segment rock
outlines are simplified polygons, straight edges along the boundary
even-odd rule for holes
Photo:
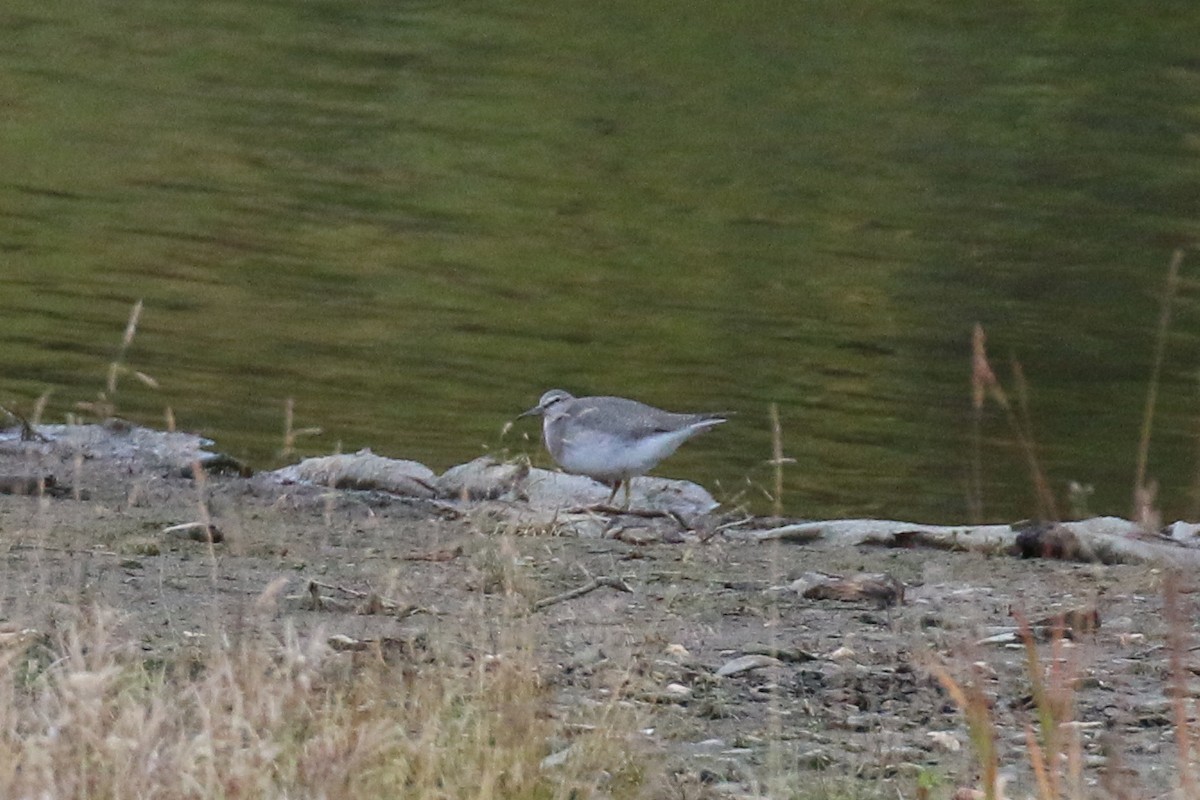
[[[609,487],[588,477],[530,467],[524,462],[502,462],[490,456],[483,456],[465,464],[451,468],[433,482],[438,498],[461,501],[503,500],[508,501],[526,500],[530,511],[551,513],[553,519],[560,520],[562,512],[574,509],[584,510],[605,504],[611,492]],[[696,517],[712,511],[719,505],[703,487],[685,481],[640,477],[633,480],[630,506],[636,513],[649,512],[671,513],[686,517]],[[655,532],[647,541],[661,541],[665,533]]]
[[[224,533],[211,523],[195,522],[188,522],[163,528],[161,532],[175,537],[200,542],[217,544],[224,541]]]
[[[607,659],[602,648],[599,644],[593,644],[573,653],[562,665],[563,671],[568,674],[578,672],[590,674],[591,668]]]
[[[402,496],[429,498],[435,497],[436,476],[427,466],[414,461],[391,459],[375,455],[367,448],[352,454],[343,454],[306,459],[297,464],[267,473],[265,477],[281,483],[304,483],[341,489],[364,490],[378,490]]]
[[[751,644],[742,648],[743,652],[750,655],[766,655],[785,662],[798,663],[813,661],[819,657],[814,654],[795,648],[788,648],[775,645]]]
[[[663,541],[663,536],[661,532],[647,526],[627,527],[622,526],[611,532],[610,538],[635,546],[645,546]]]
[[[727,748],[728,744],[725,740],[718,738],[711,738],[690,744],[687,748],[694,753],[718,753]]]
[[[1170,538],[1182,544],[1193,546],[1197,545],[1198,537],[1200,537],[1200,524],[1177,521],[1166,528],[1166,533]]]
[[[565,748],[543,758],[540,764],[541,769],[546,770],[563,766],[579,749],[578,743],[574,743]]]
[[[44,438],[33,441],[22,441],[19,429],[0,431],[0,445],[8,450],[66,457],[81,455],[87,458],[132,462],[144,467],[167,468],[182,470],[197,462],[215,459],[220,456],[204,449],[212,445],[212,441],[190,433],[159,431],[124,423],[120,424],[56,425],[37,425],[37,432]]]
[[[588,477],[532,468],[524,482],[525,495],[533,508],[557,510],[598,505],[606,502],[612,489]],[[691,482],[650,477],[637,477],[632,482],[630,507],[639,511],[673,512],[686,517],[707,514],[719,505],[705,489]],[[617,497],[623,498],[623,490]]]
[[[463,501],[473,500],[514,499],[521,493],[522,486],[530,471],[529,463],[519,462],[501,462],[491,456],[482,456],[469,462],[451,468],[437,478],[434,485],[439,498]]]
[[[993,645],[1018,646],[1021,641],[1019,630],[1014,627],[1010,627],[976,641],[974,645],[979,646]]]
[[[664,653],[679,662],[683,662],[691,658],[691,653],[682,644],[676,643],[671,643],[664,649]]]
[[[760,668],[783,666],[783,662],[773,657],[762,655],[747,655],[731,660],[716,671],[717,677],[730,677]]]
[[[807,769],[814,770],[825,770],[832,766],[835,762],[835,758],[825,750],[820,748],[816,748],[800,753],[796,758],[797,763]]]
[[[958,739],[952,732],[944,731],[929,731],[926,734],[933,746],[944,752],[953,753],[958,753],[961,749],[961,743]]]

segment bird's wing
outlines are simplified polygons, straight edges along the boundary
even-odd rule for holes
[[[707,419],[721,419],[714,415],[673,413],[622,398],[604,398],[609,401],[601,407],[590,409],[575,416],[575,422],[585,428],[610,432],[616,428],[633,438],[638,438],[660,433],[679,430]]]

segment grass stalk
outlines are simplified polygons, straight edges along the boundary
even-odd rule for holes
[[[1060,519],[1056,501],[1037,454],[1028,399],[1028,385],[1020,362],[1014,357],[1012,361],[1013,378],[1017,396],[1017,411],[1010,414],[1010,425],[1013,425],[1018,441],[1025,456],[1035,491],[1039,512],[1042,518],[1056,521]]]
[[[293,397],[285,400],[283,444],[279,456],[284,459],[292,457],[296,452],[296,442],[299,437],[305,436],[318,435],[324,431],[319,427],[294,428],[294,410],[295,402]]]
[[[999,765],[995,724],[992,720],[989,701],[982,685],[982,676],[976,673],[971,681],[961,681],[954,678],[943,664],[934,661],[929,666],[930,671],[947,692],[963,714],[967,723],[968,735],[980,768],[982,788],[986,800],[999,800],[1000,793],[999,780]]]
[[[1169,692],[1173,714],[1175,743],[1178,757],[1179,783],[1182,797],[1197,798],[1197,782],[1193,772],[1192,749],[1187,703],[1190,694],[1188,684],[1190,672],[1184,663],[1185,656],[1189,651],[1185,633],[1191,629],[1190,615],[1185,615],[1181,608],[1179,577],[1175,571],[1168,571],[1163,582],[1164,604],[1164,615],[1167,621],[1168,639],[1167,643]]]
[[[782,430],[778,406],[777,402],[772,402],[769,407],[769,414],[772,431],[772,463],[774,474],[773,512],[775,517],[783,517],[783,466],[785,462],[783,453]]]
[[[985,398],[989,398],[1001,408],[1026,463],[1034,489],[1037,513],[1040,519],[1056,521],[1060,518],[1056,502],[1036,452],[1029,413],[1027,385],[1020,363],[1013,359],[1013,371],[1018,400],[1015,406],[992,369],[986,353],[986,337],[981,326],[977,322],[973,336],[972,373],[972,403],[975,410],[975,438],[973,457],[973,482],[976,493],[968,498],[972,514],[977,513],[982,520],[980,451],[982,410]]]
[[[116,393],[118,378],[123,369],[126,354],[135,336],[143,308],[143,299],[138,299],[131,310],[123,336],[117,352],[109,367],[106,383],[106,390],[110,398]]]
[[[143,384],[153,389],[158,389],[159,385],[156,379],[141,371],[130,369],[125,362],[128,351],[135,337],[143,308],[143,302],[140,298],[132,308],[120,343],[113,359],[109,365],[105,383],[105,389],[99,392],[95,402],[82,401],[75,403],[75,407],[90,413],[102,420],[108,420],[114,418],[117,412],[115,398],[120,376],[128,372]]]
[[[986,336],[981,325],[976,323],[973,330],[972,343],[972,414],[970,468],[967,502],[970,521],[974,524],[981,524],[983,520],[982,477],[982,417],[988,386],[996,380],[986,357]]]
[[[479,642],[491,659],[463,659],[461,652],[429,653],[417,673],[414,663],[378,651],[338,652],[319,633],[302,637],[289,625],[277,636],[264,629],[231,639],[220,630],[205,648],[146,661],[139,643],[122,639],[120,616],[99,607],[83,607],[18,650],[0,650],[0,749],[0,797],[220,797],[233,800],[267,797],[321,797],[330,800],[395,797],[428,798],[472,797],[487,800],[591,796],[604,772],[625,765],[617,779],[638,775],[627,749],[635,724],[609,715],[583,732],[556,723],[550,693],[539,676],[531,644],[518,631],[514,640]],[[553,770],[541,765],[549,743],[566,737],[579,746],[575,757]]]
[[[1148,466],[1148,457],[1161,373],[1165,352],[1166,336],[1170,321],[1172,305],[1177,289],[1180,269],[1185,251],[1176,249],[1170,261],[1157,331],[1150,379],[1139,440],[1133,490],[1134,519],[1140,521],[1145,512],[1147,492],[1146,474]]]
[[[1195,425],[1195,462],[1192,484],[1190,488],[1190,507],[1187,519],[1195,519],[1200,518],[1200,414],[1197,414]],[[1197,399],[1200,399],[1200,372],[1197,372]]]

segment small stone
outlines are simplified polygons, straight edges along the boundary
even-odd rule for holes
[[[719,669],[716,674],[720,677],[729,677],[765,667],[776,667],[783,666],[783,662],[773,657],[761,655],[747,655],[729,661]]]
[[[955,753],[961,751],[961,744],[957,738],[952,733],[943,731],[929,731],[926,735],[937,749],[947,752]]]

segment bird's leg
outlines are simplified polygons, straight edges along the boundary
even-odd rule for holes
[[[631,493],[632,477],[624,479],[625,493],[625,498],[623,510],[628,511],[631,505]]]
[[[612,490],[606,504],[607,505],[611,506],[621,486],[622,482],[619,478],[617,481],[613,482],[612,486]]]

